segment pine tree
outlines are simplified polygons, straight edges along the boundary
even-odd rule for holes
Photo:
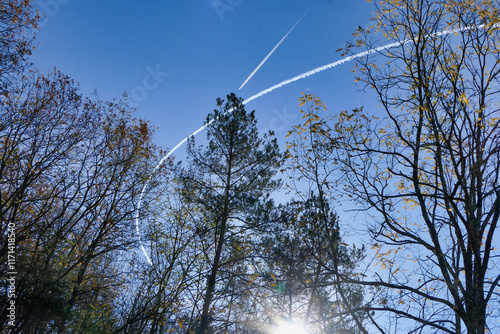
[[[235,283],[247,274],[246,265],[252,242],[252,232],[257,224],[251,217],[258,209],[261,202],[267,200],[267,195],[279,186],[279,181],[273,179],[282,159],[276,140],[269,137],[259,138],[254,111],[248,113],[240,98],[231,93],[227,98],[227,102],[221,99],[217,100],[218,109],[208,116],[206,121],[208,125],[207,131],[208,147],[196,146],[193,138],[188,144],[189,168],[183,171],[181,178],[184,185],[185,200],[196,205],[191,216],[196,222],[199,244],[203,249],[205,266],[206,288],[203,293],[203,298],[199,319],[190,324],[190,328],[197,328],[197,333],[208,333],[210,328],[219,325],[228,318],[236,299],[244,296],[229,286],[237,287]]]

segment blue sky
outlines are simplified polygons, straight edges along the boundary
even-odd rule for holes
[[[335,50],[352,40],[352,32],[359,26],[367,27],[373,11],[372,5],[363,0],[342,1],[312,0],[266,1],[262,0],[185,0],[179,1],[153,0],[147,1],[111,0],[36,0],[36,6],[46,16],[37,35],[38,45],[31,61],[43,71],[56,67],[80,83],[81,92],[86,96],[96,89],[101,99],[108,100],[128,92],[137,104],[137,117],[148,119],[157,128],[156,138],[159,145],[169,149],[202,125],[207,115],[215,106],[215,99],[232,92],[242,97],[247,98],[288,78],[341,58]],[[248,104],[247,109],[255,109],[260,127],[274,130],[282,143],[289,127],[301,121],[296,103],[302,91],[318,95],[326,102],[330,112],[354,108],[369,103],[367,95],[359,92],[354,83],[351,62],[281,88]],[[311,9],[282,44],[242,90],[237,90],[246,78],[312,4]]]

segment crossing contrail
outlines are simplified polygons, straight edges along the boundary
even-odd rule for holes
[[[317,0],[304,12],[304,13],[292,27],[274,47],[269,53],[260,63],[248,77],[243,83],[240,87],[239,90],[241,90],[245,85],[254,75],[262,66],[275,51],[280,45],[294,29],[300,22],[310,10],[313,7]]]
[[[273,86],[258,93],[243,101],[243,104],[247,104],[252,101],[286,85],[305,78],[347,62],[378,52],[391,48],[404,45],[413,40],[414,39],[407,39],[402,41],[388,44],[349,56],[326,65],[318,67],[314,69],[291,78],[283,81]],[[137,205],[135,217],[135,226],[141,249],[150,265],[153,265],[145,249],[141,239],[139,225],[139,213],[144,195],[150,180],[150,178],[175,151],[192,137],[195,136],[215,121],[215,119],[213,119],[185,138],[163,157],[153,170],[141,191]],[[484,24],[482,25],[445,30],[440,32],[429,35],[430,36],[441,36],[476,29],[482,29],[487,26]],[[500,28],[500,23],[493,24],[491,28]],[[230,109],[227,113],[233,112]]]

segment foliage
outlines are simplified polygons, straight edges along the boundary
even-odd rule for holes
[[[0,215],[2,222],[2,246],[0,253],[3,270],[7,262],[7,223],[15,225],[16,249],[16,282],[17,328],[11,328],[12,333],[32,328],[57,328],[62,331],[67,327],[84,328],[91,323],[95,327],[97,322],[111,323],[113,297],[123,282],[117,270],[117,261],[109,254],[127,250],[135,241],[128,238],[132,233],[132,215],[135,209],[136,196],[154,159],[156,149],[151,140],[152,133],[146,122],[132,119],[126,105],[120,102],[106,103],[82,98],[69,78],[56,71],[46,76],[34,72],[18,86],[11,86],[0,106],[3,115],[0,125],[1,141],[0,172],[2,186],[0,192]],[[7,296],[2,297],[2,309],[7,307]]]
[[[188,166],[168,164],[156,170],[161,152],[153,142],[153,132],[148,123],[134,118],[126,98],[107,103],[80,95],[74,81],[56,70],[43,76],[27,63],[38,19],[29,0],[0,1],[0,236],[0,271],[9,271],[9,226],[15,226],[16,326],[9,326],[6,311],[11,302],[6,285],[1,286],[2,330],[12,333],[38,332],[125,333],[268,333],[282,320],[303,322],[311,332],[388,333],[493,333],[499,331],[497,306],[500,301],[499,253],[495,246],[500,209],[500,168],[499,55],[500,10],[498,1],[384,0],[377,2],[373,28],[358,28],[344,52],[352,53],[359,48],[369,48],[365,58],[356,57],[356,81],[375,92],[381,108],[361,108],[327,117],[324,102],[312,95],[301,95],[303,123],[292,128],[284,160],[272,133],[259,137],[254,111],[247,113],[241,99],[232,94],[217,100],[217,109],[207,117],[207,143],[198,147],[192,137],[188,142]],[[330,205],[339,198],[348,198],[352,206],[366,214],[374,265],[363,268],[366,249],[349,245],[347,231]],[[139,214],[144,227],[143,240],[151,255],[151,266],[136,257],[135,223],[136,201],[146,182],[144,203]],[[283,185],[275,176],[280,167],[288,177],[288,188],[297,198],[284,205],[275,205],[270,196]]]
[[[238,304],[238,299],[245,297],[246,293],[239,281],[245,280],[248,275],[248,266],[252,257],[252,232],[260,223],[252,219],[262,206],[262,202],[267,200],[268,194],[279,186],[279,181],[272,180],[282,160],[276,140],[268,137],[260,138],[258,134],[254,112],[247,113],[240,98],[231,93],[226,100],[217,99],[218,108],[207,119],[207,147],[195,147],[194,139],[189,140],[188,151],[190,166],[180,174],[184,200],[191,205],[190,215],[196,229],[196,241],[203,257],[201,272],[202,277],[207,277],[206,288],[202,294],[201,305],[195,305],[196,311],[201,317],[191,321],[188,328],[196,329],[198,333],[204,333],[211,327],[210,331],[229,331],[234,312],[233,305]]]
[[[301,274],[296,274],[308,292],[304,322],[315,332],[329,332],[342,330],[352,332],[366,332],[363,325],[364,315],[355,309],[361,305],[364,293],[360,286],[352,284],[344,284],[342,276],[356,277],[360,275],[357,271],[364,257],[364,248],[348,247],[342,236],[339,219],[330,207],[334,189],[331,185],[333,173],[337,165],[335,155],[326,136],[331,132],[328,117],[321,117],[320,113],[326,111],[326,107],[318,97],[303,94],[299,101],[299,107],[305,106],[307,110],[300,110],[304,123],[293,126],[289,134],[293,139],[287,143],[287,169],[292,189],[301,200],[290,204],[286,210],[288,216],[286,220],[289,225],[288,231],[278,236],[278,240],[284,238],[285,244],[277,243],[276,247],[280,249],[292,242],[290,253],[285,254],[286,262],[293,263],[295,268],[304,267]],[[272,261],[279,263],[282,256],[276,256]],[[295,256],[295,260],[290,262]]]
[[[494,246],[500,208],[498,180],[500,170],[498,93],[499,75],[499,30],[498,1],[405,1],[382,1],[378,4],[374,31],[358,30],[358,44],[373,48],[372,41],[381,35],[398,45],[372,54],[358,62],[359,78],[376,92],[385,116],[378,118],[362,110],[340,113],[334,131],[325,136],[339,153],[345,193],[350,195],[372,215],[374,220],[370,230],[381,270],[374,281],[364,283],[375,287],[381,297],[368,307],[378,312],[391,314],[391,322],[379,326],[380,331],[400,331],[403,325],[406,332],[435,331],[450,333],[475,333],[496,332],[498,328],[494,307],[499,296],[498,254]]]
[[[7,86],[13,83],[13,77],[17,76],[23,69],[26,65],[27,58],[31,53],[33,49],[34,32],[38,25],[38,16],[34,11],[30,0],[0,0],[0,93],[4,94],[8,92]]]

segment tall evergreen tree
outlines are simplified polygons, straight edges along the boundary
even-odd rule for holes
[[[248,275],[246,265],[249,260],[249,252],[252,242],[252,232],[258,223],[250,217],[258,210],[261,202],[267,200],[268,194],[279,186],[279,181],[273,179],[282,159],[276,140],[269,137],[259,138],[254,111],[247,112],[240,98],[231,93],[226,100],[217,99],[218,109],[206,118],[208,146],[195,146],[194,138],[190,140],[188,146],[189,168],[183,171],[181,177],[184,187],[185,200],[195,204],[196,208],[192,213],[197,229],[199,247],[203,248],[204,258],[204,274],[206,285],[199,311],[200,318],[190,324],[190,328],[197,328],[197,333],[206,333],[221,325],[228,329],[234,300],[244,296],[234,289],[240,285],[234,283]]]

